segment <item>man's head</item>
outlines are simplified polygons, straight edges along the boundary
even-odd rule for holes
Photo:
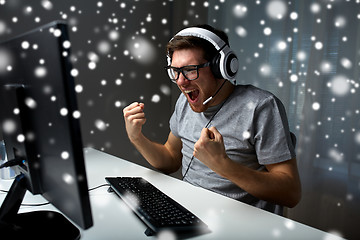
[[[204,59],[205,59],[210,62],[218,53],[218,51],[214,46],[214,45],[207,40],[203,38],[201,38],[191,35],[192,36],[186,35],[175,35],[171,41],[167,44],[167,53],[169,58],[172,59],[173,52],[177,50],[193,48],[202,48],[204,51]],[[227,34],[220,30],[216,29],[209,25],[205,24],[201,25],[193,26],[195,27],[205,29],[210,31],[217,35],[218,37],[228,45],[229,45],[228,37]]]
[[[204,57],[210,64],[211,69],[216,78],[229,80],[235,82],[235,78],[238,68],[238,61],[236,55],[230,48],[228,37],[226,33],[220,30],[214,28],[209,25],[198,25],[194,27],[186,28],[177,33],[169,42],[167,46],[167,50],[168,64],[170,65],[172,61],[172,56],[174,51],[189,48],[200,48],[204,50]]]
[[[223,32],[215,29],[208,25],[200,25],[195,27],[187,28],[181,31],[171,39],[167,46],[168,62],[168,72],[170,77],[178,86],[187,98],[190,105],[194,111],[199,112],[206,110],[208,106],[204,106],[203,102],[217,91],[223,82],[221,79],[232,79],[237,72],[238,64],[236,56],[229,47],[227,35]],[[208,105],[214,105],[218,101],[214,101]]]

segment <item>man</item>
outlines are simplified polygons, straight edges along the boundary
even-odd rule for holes
[[[182,166],[183,180],[193,184],[272,212],[282,215],[282,206],[293,207],[299,202],[301,195],[301,186],[298,173],[294,147],[291,140],[286,114],[283,105],[275,96],[270,93],[249,85],[234,85],[225,79],[232,79],[237,69],[237,59],[229,47],[227,35],[223,32],[206,25],[196,27],[183,30],[170,40],[167,47],[169,65],[167,69],[171,80],[176,83],[182,93],[179,97],[173,114],[170,120],[170,132],[165,144],[154,143],[142,134],[142,127],[146,121],[143,103],[132,103],[123,110],[126,128],[129,139],[148,162],[157,169],[165,173],[171,173],[176,171]],[[222,63],[224,56],[232,59],[225,59],[226,63]]]

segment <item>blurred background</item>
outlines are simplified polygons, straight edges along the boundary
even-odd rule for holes
[[[286,211],[286,217],[348,239],[360,239],[360,203],[360,151],[360,0],[308,0],[304,1],[288,0],[212,0],[204,1],[174,0],[10,0],[0,0],[0,42],[55,20],[68,21],[71,44],[73,68],[79,73],[75,76],[78,102],[81,113],[82,135],[85,147],[92,147],[145,166],[150,167],[129,142],[125,132],[122,109],[133,101],[144,101],[147,121],[143,131],[150,138],[161,143],[165,142],[169,131],[168,123],[175,101],[180,93],[176,86],[172,84],[163,68],[166,64],[165,46],[172,36],[181,29],[196,24],[207,23],[228,32],[232,49],[237,53],[240,60],[240,70],[237,76],[238,84],[251,84],[270,91],[279,97],[286,107],[291,131],[297,135],[297,158],[303,186],[303,197],[299,205]],[[7,71],[8,62],[0,50],[0,71]]]

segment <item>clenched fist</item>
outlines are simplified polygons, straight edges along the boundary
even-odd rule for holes
[[[144,104],[142,103],[134,102],[128,106],[123,109],[123,113],[124,117],[126,130],[129,138],[132,142],[137,140],[142,133],[142,126],[145,124],[146,120],[144,111]]]
[[[222,169],[224,161],[228,161],[229,159],[226,153],[222,135],[218,131],[214,126],[210,128],[204,128],[201,133],[199,140],[195,143],[194,148],[194,153],[193,151],[194,156],[214,171],[219,173]]]

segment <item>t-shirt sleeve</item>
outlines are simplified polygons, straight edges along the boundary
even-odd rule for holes
[[[179,139],[179,132],[178,128],[179,122],[179,111],[180,105],[179,107],[181,100],[181,96],[183,95],[180,95],[176,103],[174,111],[169,121],[169,124],[170,130],[174,136],[178,137]]]
[[[291,159],[296,155],[291,139],[285,108],[279,99],[274,96],[270,96],[260,103],[255,109],[254,124],[254,135],[256,152],[259,163],[264,165],[269,164],[277,163]]]
[[[169,121],[170,130],[174,136],[179,137],[178,131],[178,127],[177,127],[178,125],[176,113],[176,110],[175,110],[172,115]]]

